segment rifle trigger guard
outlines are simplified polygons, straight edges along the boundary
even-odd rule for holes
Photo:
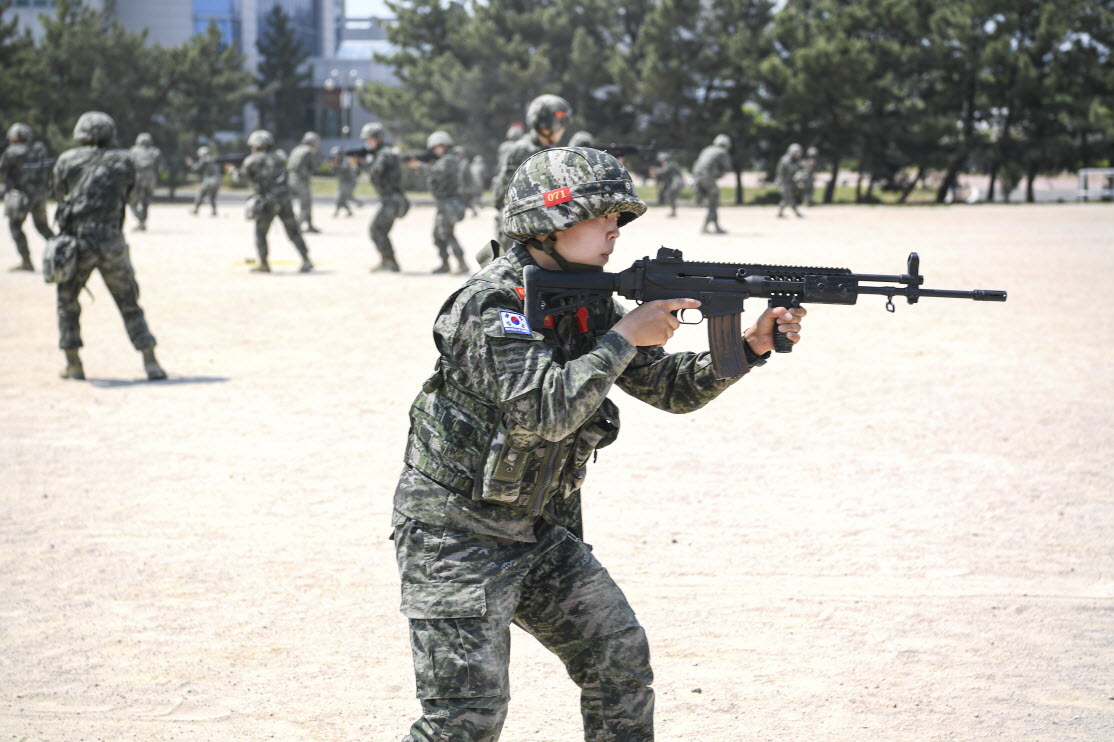
[[[705,318],[702,312],[700,312],[699,308],[693,308],[688,308],[682,309],[675,313],[678,320],[682,325],[698,325],[702,323]],[[697,321],[685,321],[685,312],[695,312],[698,317]]]

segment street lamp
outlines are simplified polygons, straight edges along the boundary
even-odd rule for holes
[[[364,81],[359,75],[359,70],[349,68],[342,73],[340,69],[331,69],[329,78],[325,81],[326,89],[331,90],[339,85],[340,91],[341,119],[341,136],[347,140],[351,135],[352,112],[355,91],[361,87]]]

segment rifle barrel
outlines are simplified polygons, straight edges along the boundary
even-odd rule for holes
[[[856,293],[873,295],[894,296],[969,299],[977,301],[986,301],[1003,302],[1007,301],[1007,292],[1000,290],[975,289],[970,291],[954,290],[924,289],[917,287],[904,286],[898,287],[894,286],[888,287],[859,286],[855,289]]]

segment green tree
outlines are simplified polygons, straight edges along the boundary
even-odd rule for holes
[[[29,116],[34,87],[32,77],[34,73],[33,56],[33,43],[29,34],[18,30],[18,20],[14,17],[5,21],[5,15],[11,4],[10,0],[1,0],[0,5],[0,122],[10,123],[19,120],[34,123]]]
[[[258,76],[257,83],[259,90],[258,104],[261,127],[269,129],[277,140],[297,140],[312,124],[312,99],[311,74],[307,64],[310,55],[297,37],[285,10],[276,2],[264,18],[256,46],[259,53]]]

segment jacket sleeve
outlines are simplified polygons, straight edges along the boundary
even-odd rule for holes
[[[526,328],[520,301],[512,294],[492,288],[470,296],[462,295],[449,311],[438,317],[434,332],[449,340],[451,354],[473,389],[499,406],[518,425],[549,441],[561,440],[582,426],[601,405],[620,374],[635,354],[635,348],[619,334],[612,331],[602,336],[593,350],[571,361],[560,364],[541,334]]]
[[[699,409],[718,396],[742,376],[719,381],[715,375],[710,352],[690,352],[668,353],[659,346],[637,348],[636,354],[617,381],[619,388],[636,398],[666,412],[681,414]],[[624,313],[621,307],[615,304],[616,322]]]

